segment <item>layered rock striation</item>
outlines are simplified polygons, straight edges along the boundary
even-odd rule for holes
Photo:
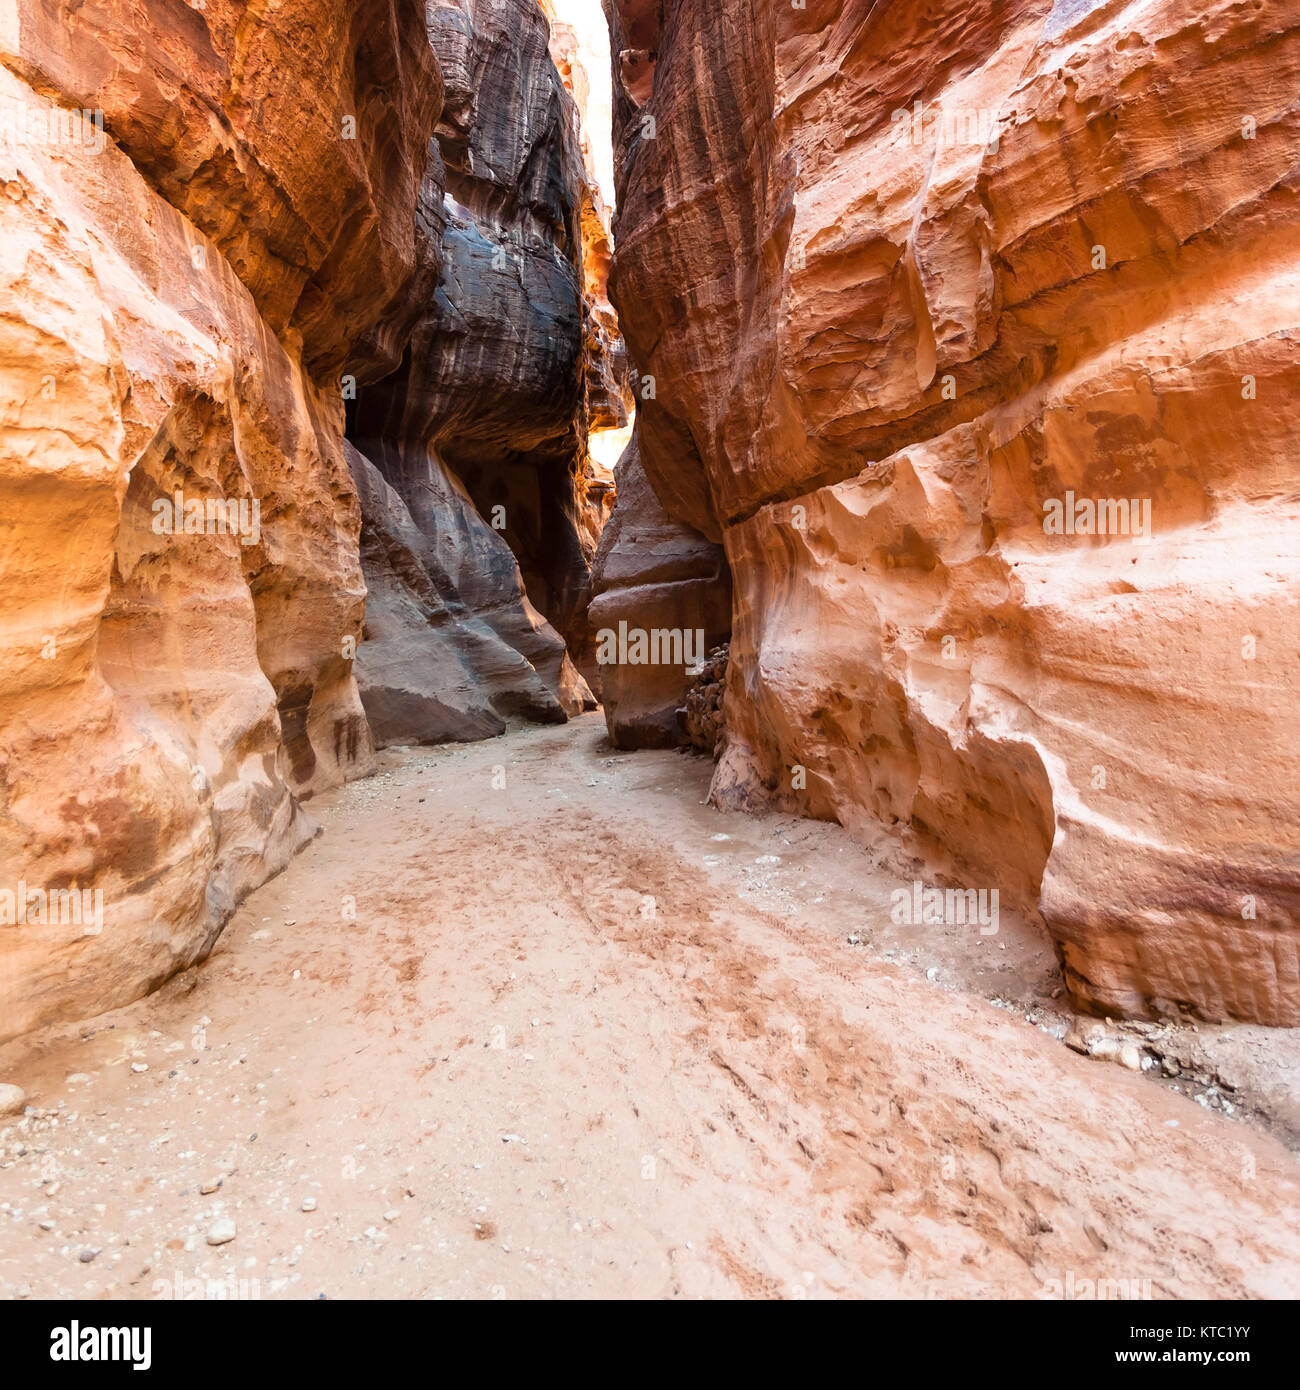
[[[904,823],[948,857],[964,878],[1042,913],[1078,1006],[1120,1014],[1176,1009],[1276,1024],[1300,1024],[1300,735],[1293,693],[1300,670],[1300,527],[1290,402],[1296,382],[1300,33],[1287,7],[1242,6],[1229,0],[913,5],[814,0],[799,9],[722,0],[606,0],[615,39],[621,191],[612,291],[637,373],[654,377],[657,398],[638,411],[639,459],[654,495],[644,508],[725,547],[735,589],[724,751],[713,792],[723,806],[776,805],[860,827]],[[617,678],[649,699],[658,674],[629,670]],[[629,489],[613,522],[625,534],[638,526]]]
[[[546,52],[546,23],[536,5],[510,0],[452,6],[403,1],[279,0],[278,4],[17,0],[0,21],[0,373],[0,641],[0,1040],[50,1020],[121,1006],[208,952],[235,905],[318,831],[303,802],[372,766],[375,741],[489,736],[514,715],[556,721],[591,701],[555,627],[579,629],[598,501],[588,507],[579,464],[587,350],[580,209],[586,184],[572,104]],[[491,525],[498,496],[506,503],[506,530]]]
[[[728,640],[731,627],[731,579],[719,529],[707,507],[692,506],[682,489],[688,479],[701,477],[703,466],[691,435],[691,421],[699,417],[700,402],[688,389],[696,362],[674,362],[674,370],[660,377],[664,356],[682,344],[680,324],[663,317],[675,313],[675,286],[692,285],[698,266],[686,262],[658,268],[674,278],[647,295],[646,281],[630,292],[624,288],[635,251],[611,262],[610,296],[625,305],[637,328],[631,336],[619,325],[629,349],[629,385],[636,414],[634,434],[616,469],[617,498],[594,565],[590,625],[595,636],[608,633],[683,634],[701,655]],[[661,33],[659,4],[605,4],[612,50],[614,159],[619,202],[618,237],[637,236],[662,218],[666,189],[643,182],[660,174],[640,152],[658,140],[657,115],[647,108]],[[684,738],[679,715],[695,677],[685,665],[660,661],[650,664],[611,663],[600,670],[599,687],[611,740],[622,748],[677,746]],[[686,144],[694,147],[709,135],[709,126],[696,126]],[[707,159],[696,170],[704,187]],[[721,359],[722,343],[713,344]]]
[[[0,628],[7,657],[0,675],[0,1038],[54,1018],[118,1006],[207,951],[239,897],[279,867],[316,830],[299,801],[368,767],[372,745],[347,654],[362,625],[365,589],[358,558],[359,509],[343,453],[344,410],[334,371],[352,355],[381,372],[384,319],[399,305],[417,261],[413,201],[442,90],[418,3],[381,3],[363,24],[345,3],[284,3],[254,19],[236,4],[63,4],[19,0],[0,23],[0,235],[3,239],[0,423]]]
[[[605,283],[592,281],[589,263],[609,256],[599,207],[593,206],[578,109],[550,57],[548,21],[534,0],[466,0],[429,8],[429,33],[446,81],[446,99],[421,189],[422,216],[430,223],[430,283],[399,371],[360,392],[348,433],[361,454],[375,466],[425,540],[416,553],[424,585],[440,594],[450,618],[470,616],[478,629],[468,645],[458,636],[460,655],[451,686],[428,688],[430,660],[441,660],[447,637],[446,621],[423,622],[408,601],[387,603],[389,621],[371,624],[359,659],[363,695],[383,741],[481,736],[484,715],[478,704],[451,718],[446,711],[464,707],[460,670],[467,664],[497,721],[514,713],[560,720],[595,703],[569,652],[586,666],[590,564],[603,517],[599,502],[588,497],[587,409],[609,395],[622,340],[601,331]],[[366,569],[372,591],[393,595],[406,581],[383,564]],[[396,539],[377,516],[378,532]],[[498,642],[483,644],[483,626]]]

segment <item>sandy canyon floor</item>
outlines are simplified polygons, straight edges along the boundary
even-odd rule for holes
[[[1298,1044],[1264,1029],[1110,1028],[1146,1059],[1141,1072],[1070,1049],[1051,949],[1032,927],[1003,915],[999,933],[890,925],[890,891],[920,872],[895,840],[859,848],[838,828],[781,817],[724,816],[705,805],[711,764],[676,753],[615,754],[597,717],[469,747],[388,751],[377,776],[310,805],[326,833],[240,910],[208,961],[127,1010],[23,1038],[0,1051],[0,1077],[28,1091],[29,1114],[0,1128],[0,1297],[194,1297],[1043,1297],[1090,1288],[1150,1297],[1300,1295]]]

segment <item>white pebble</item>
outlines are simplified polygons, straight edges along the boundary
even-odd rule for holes
[[[232,1242],[236,1237],[237,1232],[235,1222],[227,1217],[213,1223],[206,1236],[206,1240],[209,1245],[217,1246]]]

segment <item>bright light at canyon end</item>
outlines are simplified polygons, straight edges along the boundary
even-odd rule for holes
[[[570,26],[576,36],[578,53],[588,86],[586,101],[578,94],[579,105],[586,109],[586,134],[593,160],[595,173],[606,207],[611,210],[615,207],[614,171],[611,133],[612,113],[612,73],[609,31],[600,0],[541,0],[543,9],[550,12],[556,22]]]
[[[593,431],[589,438],[589,449],[592,460],[606,472],[611,472],[629,443],[633,432],[632,425],[623,428]]]

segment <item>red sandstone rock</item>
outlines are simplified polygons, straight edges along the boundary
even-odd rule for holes
[[[731,591],[723,550],[665,513],[643,473],[635,435],[616,471],[618,498],[596,559],[589,623],[597,642],[602,634],[618,633],[621,624],[634,631],[690,634],[700,657],[725,640],[730,628]],[[611,737],[618,747],[674,747],[683,739],[678,714],[692,680],[685,663],[641,665],[612,662],[599,667],[600,692]]]
[[[342,370],[350,348],[402,292],[414,268],[416,232],[410,211],[423,170],[425,145],[441,99],[440,77],[425,34],[421,0],[286,0],[270,8],[210,0],[198,7],[183,0],[13,0],[5,31],[5,63],[34,89],[66,106],[101,110],[106,132],[151,187],[231,263],[273,332],[301,335],[304,361],[318,378]]]
[[[505,450],[554,444],[554,476],[539,484],[538,528],[553,540],[549,508],[560,508],[580,606],[602,502],[588,503],[578,468],[586,343],[580,297],[582,168],[575,112],[546,54],[545,21],[520,0],[474,6],[491,41],[474,48],[470,87],[453,61],[449,133],[481,96],[487,114],[465,128],[478,212],[450,213],[470,240],[486,225],[537,269],[521,299],[446,301],[442,162],[427,150],[444,91],[422,4],[396,0],[360,7],[329,0],[291,0],[255,14],[232,4],[20,3],[0,25],[0,233],[5,241],[0,497],[7,659],[0,688],[0,1039],[52,1018],[90,1014],[123,1003],[208,951],[235,904],[316,832],[300,801],[370,767],[373,737],[353,680],[356,650],[378,737],[486,737],[513,715],[556,720],[591,700],[556,634],[528,600],[515,557],[436,453],[499,436]],[[437,362],[412,398],[413,415],[376,449],[421,496],[417,514],[344,439],[345,401],[398,364],[414,331],[416,361]],[[42,921],[41,904],[86,889],[88,920]],[[513,212],[497,222],[495,159],[513,180]],[[515,20],[530,37],[523,62],[499,62],[516,49]],[[476,325],[466,352],[444,350],[468,322]],[[374,589],[368,613],[359,547]]]
[[[0,70],[0,153],[4,388],[0,459],[5,647],[11,654],[0,674],[0,913],[30,891],[36,898],[74,888],[101,894],[102,915],[5,924],[0,931],[0,1037],[54,1017],[88,1014],[124,1003],[207,951],[236,902],[315,833],[298,800],[368,767],[371,744],[346,652],[361,630],[365,593],[357,557],[358,509],[342,453],[343,411],[336,384],[323,389],[305,372],[292,329],[279,341],[222,250],[158,193],[112,139],[70,138],[47,96]],[[29,35],[26,9],[9,55],[22,68]],[[81,103],[109,93],[91,71]]]
[[[728,0],[607,1],[618,47],[653,52],[653,85],[618,97],[622,191],[612,288],[635,367],[658,385],[637,423],[646,476],[673,518],[725,543],[736,587],[725,753],[714,787],[723,805],[776,804],[856,824],[906,821],[965,866],[968,879],[1040,908],[1080,1006],[1136,1014],[1172,1002],[1215,1016],[1300,1024],[1297,653],[1300,546],[1290,402],[1296,383],[1295,175],[1300,44],[1288,6],[1244,8],[1224,0],[1168,0],[1124,8],[1074,3],[878,5],[866,0],[811,0],[803,10]],[[1048,514],[1067,499],[1136,500],[1151,536],[1052,534]]]
[[[22,3],[0,30],[0,153],[6,415],[0,429],[8,661],[0,686],[0,1039],[48,1019],[114,1008],[208,951],[236,902],[316,832],[300,801],[370,767],[373,741],[489,737],[512,716],[558,721],[593,699],[532,595],[584,643],[588,567],[607,506],[604,487],[585,473],[584,402],[620,422],[617,330],[603,293],[609,241],[584,163],[579,116],[547,53],[547,23],[531,0],[477,0],[428,8],[409,0],[356,7],[329,0],[291,0],[256,15],[235,4]],[[104,908],[83,924],[2,919],[28,886],[38,895],[76,887]],[[491,526],[496,502],[506,502],[507,530]],[[99,111],[87,126],[60,110]],[[182,519],[159,530],[161,505]]]

